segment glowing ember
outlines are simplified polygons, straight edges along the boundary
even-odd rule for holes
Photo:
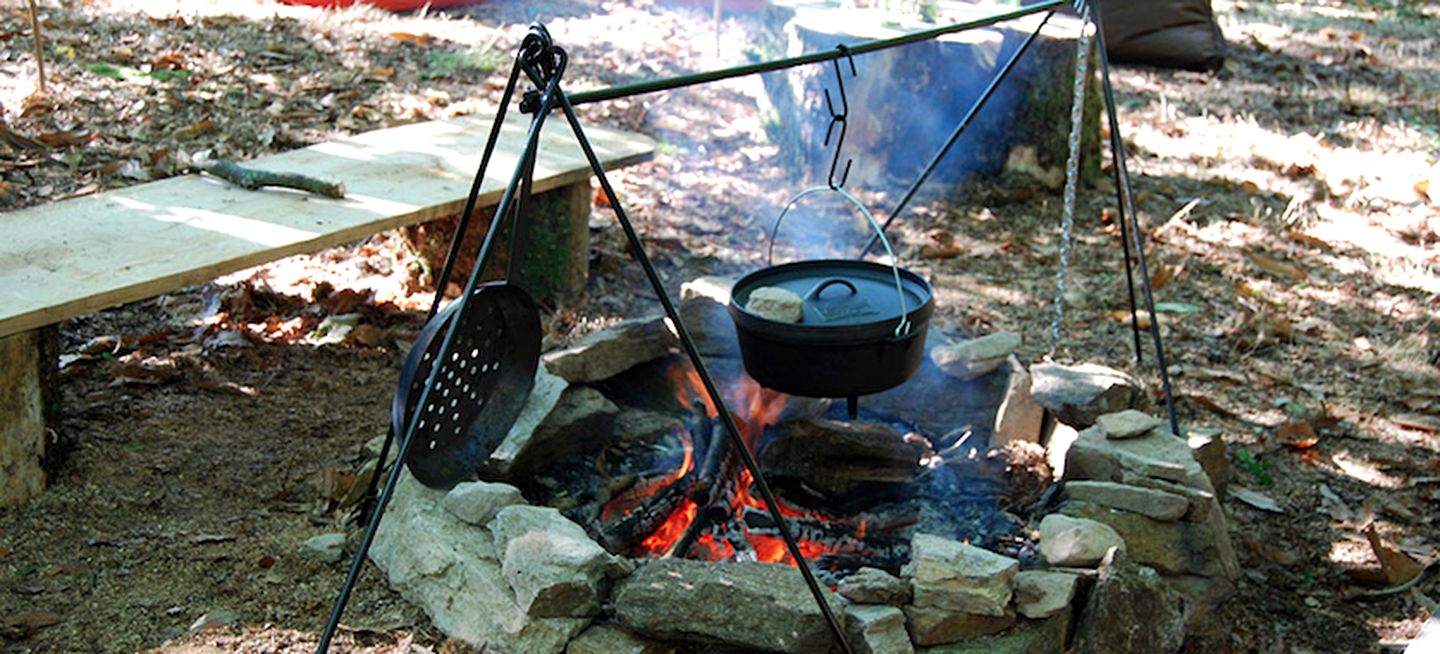
[[[694,501],[687,499],[651,535],[643,541],[640,546],[649,554],[664,554],[684,533],[687,527],[693,522],[699,507]]]
[[[720,525],[712,525],[697,536],[692,533],[693,543],[685,553],[671,551],[692,527],[700,508],[695,500],[687,497],[639,546],[649,556],[688,555],[698,559],[716,561],[731,559],[740,555],[733,543],[712,531]],[[766,429],[778,421],[788,401],[787,395],[762,387],[747,377],[727,400],[728,406],[743,407],[734,417],[741,439],[752,452]],[[628,514],[671,485],[681,480],[694,469],[694,455],[687,440],[684,460],[677,471],[636,485],[606,504],[602,510],[602,519],[607,520]],[[710,400],[695,369],[687,365],[676,365],[666,372],[676,391],[676,399],[682,407],[703,403],[709,416],[718,417],[717,407]],[[752,533],[743,520],[733,520],[731,527],[738,526],[758,561],[796,565],[781,536],[765,533]],[[731,481],[733,492],[729,507],[731,516],[742,516],[747,508],[770,514],[764,501],[752,494],[752,474],[741,467]],[[808,560],[839,550],[838,546],[800,537],[798,542],[802,556]],[[780,503],[779,509],[783,518],[834,523],[833,519]],[[863,539],[867,526],[862,519],[854,528],[855,539]]]
[[[639,482],[604,505],[601,511],[601,519],[607,521],[619,516],[629,515],[634,509],[643,505],[646,500],[658,494],[677,481],[684,478],[694,467],[693,443],[689,435],[684,435],[683,440],[684,447],[681,465],[675,471]]]

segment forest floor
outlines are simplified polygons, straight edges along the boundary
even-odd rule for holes
[[[1225,503],[1244,571],[1237,595],[1220,609],[1234,652],[1377,652],[1412,639],[1440,602],[1440,524],[1440,322],[1440,10],[1423,2],[1218,2],[1214,5],[1231,48],[1224,70],[1214,74],[1117,67],[1112,71],[1155,297],[1180,419],[1189,432],[1223,437],[1240,483],[1262,497]],[[384,434],[395,376],[433,293],[412,235],[394,231],[346,247],[276,262],[182,291],[67,321],[62,326],[63,431],[73,448],[45,494],[25,507],[0,510],[0,651],[311,651],[339,587],[344,565],[305,560],[295,553],[309,536],[348,529],[349,490],[374,438]],[[501,3],[419,16],[359,8],[332,12],[243,0],[42,2],[48,93],[37,94],[28,11],[15,2],[0,10],[0,209],[10,210],[184,173],[197,153],[243,160],[366,130],[494,109],[511,53],[537,14],[572,54],[571,89],[594,88],[745,62],[758,19],[622,0]],[[1005,329],[1023,334],[1022,360],[1104,363],[1156,380],[1148,332],[1144,365],[1135,366],[1112,184],[1081,191],[1060,342],[1050,330],[1060,238],[1059,194],[1014,175],[924,197],[891,232],[902,257],[937,286],[938,322],[976,335]],[[743,271],[761,263],[767,222],[798,184],[767,137],[755,79],[584,107],[583,119],[650,134],[662,143],[655,160],[614,174],[620,192],[671,288],[696,275]],[[547,346],[619,319],[659,313],[606,208],[594,207],[590,279],[583,296],[546,308]],[[351,602],[340,641],[354,651],[448,651],[445,639],[370,568]],[[1407,586],[1373,576],[1378,563],[1369,533],[1424,568]],[[360,314],[348,337],[327,336],[328,316]],[[895,199],[874,190],[859,196],[880,207]]]

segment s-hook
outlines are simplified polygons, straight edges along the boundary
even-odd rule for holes
[[[841,100],[841,110],[836,112],[829,89],[824,89],[824,96],[831,119],[822,145],[829,147],[835,127],[840,126],[839,137],[836,143],[827,181],[830,188],[837,190],[845,184],[853,161],[848,158],[839,182],[835,182],[835,174],[847,131],[848,103],[838,57],[831,60],[835,73],[839,96]],[[845,44],[837,44],[836,48],[848,61],[853,78],[858,75],[850,50]]]

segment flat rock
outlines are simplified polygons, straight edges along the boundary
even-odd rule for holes
[[[1107,438],[1114,439],[1123,439],[1132,438],[1143,435],[1161,424],[1161,419],[1134,409],[1127,409],[1119,412],[1100,415],[1096,420],[1096,425],[1104,431]]]
[[[538,618],[527,615],[515,602],[513,591],[502,572],[492,539],[486,531],[462,521],[443,508],[444,491],[426,488],[407,472],[403,473],[398,487],[377,532],[369,557],[387,576],[391,587],[408,601],[425,611],[438,630],[479,650],[507,654],[557,654],[591,621],[587,618]]]
[[[840,595],[857,604],[871,604],[899,606],[911,602],[912,591],[910,583],[878,568],[864,567],[840,581],[837,589]]]
[[[1047,618],[1070,609],[1070,605],[1076,594],[1080,581],[1080,576],[1067,573],[1037,570],[1029,570],[1018,573],[1016,580],[1015,597],[1017,611],[1025,617],[1035,619]]]
[[[555,461],[580,452],[588,448],[594,448],[612,433],[615,418],[620,408],[598,391],[586,386],[567,387],[546,417],[528,435],[516,435],[513,441],[508,437],[487,462],[487,471],[498,472],[503,469],[508,479],[520,484],[522,479],[529,479]]]
[[[564,654],[672,654],[676,651],[674,646],[646,640],[616,625],[610,624],[595,624],[588,628],[568,644]]]
[[[513,590],[517,606],[529,615],[539,617],[589,617],[598,611],[603,592],[608,589],[607,572],[613,565],[613,557],[591,539],[582,527],[566,518],[553,508],[516,505],[501,509],[489,525],[502,562],[501,571]]]
[[[1021,343],[1021,335],[1011,332],[999,332],[972,339],[937,345],[930,350],[930,358],[940,370],[946,374],[961,380],[970,380],[991,372],[1005,364],[1008,358]]]
[[[1034,401],[1031,395],[1032,378],[1016,358],[1010,357],[1009,364],[1010,375],[1003,399],[996,413],[994,432],[991,441],[991,447],[999,447],[1011,442],[1039,442],[1044,428],[1044,408]]]
[[[1164,429],[1154,429],[1142,436],[1120,440],[1106,438],[1103,431],[1098,426],[1082,430],[1066,454],[1065,479],[1083,479],[1103,481],[1123,481],[1126,473],[1184,484],[1193,488],[1213,492],[1208,476],[1193,456],[1187,442]]]
[[[1218,532],[1215,523],[1199,523],[1188,521],[1161,522],[1133,512],[1116,510],[1090,503],[1072,500],[1061,509],[1065,514],[1103,523],[1120,535],[1132,560],[1168,574],[1192,574],[1210,576],[1234,577],[1238,572],[1238,565],[1221,521]]]
[[[1134,652],[1161,653],[1178,651],[1183,641],[1188,608],[1179,594],[1168,586],[1155,571],[1131,561],[1122,550],[1114,550],[1101,564],[1095,587],[1090,594],[1076,636],[1076,654],[1109,654],[1119,652]]]
[[[508,479],[510,470],[516,458],[532,439],[538,426],[554,411],[569,383],[562,378],[552,374],[543,366],[538,366],[531,392],[515,422],[504,439],[491,454],[479,471],[481,478],[494,481]]]
[[[851,605],[845,611],[847,637],[856,654],[911,654],[914,650],[906,626],[905,614],[899,609],[893,606],[875,605]]]
[[[912,581],[913,605],[920,608],[989,616],[1005,616],[1012,595],[1014,579],[1018,569],[1018,560],[935,535],[919,533],[912,540],[911,561],[905,565],[901,573]]]
[[[1088,519],[1080,519],[1060,514],[1049,514],[1040,522],[1039,548],[1047,563],[1056,566],[1092,566],[1098,563],[1109,549],[1116,547],[1124,547],[1126,543],[1115,529],[1104,523]]]
[[[1065,490],[1071,499],[1090,502],[1104,506],[1138,513],[1160,521],[1171,521],[1179,519],[1186,514],[1190,506],[1190,502],[1186,497],[1157,489],[1140,487],[1105,481],[1074,480],[1066,483]]]
[[[906,606],[904,610],[911,639],[915,645],[928,646],[964,641],[1000,633],[1014,625],[1016,618],[1012,608],[1001,615],[996,616],[957,612],[941,609]]]
[[[1193,458],[1199,463],[1209,479],[1218,497],[1223,500],[1229,483],[1234,479],[1234,469],[1229,460],[1226,445],[1223,439],[1217,436],[1190,435],[1187,439]]]
[[[755,289],[749,294],[745,308],[752,313],[763,318],[777,322],[790,323],[799,323],[803,317],[803,300],[799,295],[787,289],[779,287],[761,287]]]
[[[306,559],[329,563],[338,562],[343,558],[346,538],[345,533],[328,533],[310,537],[303,543],[298,551],[299,556]]]
[[[472,525],[483,526],[488,524],[500,510],[512,505],[524,504],[525,501],[519,489],[508,484],[478,481],[460,483],[447,492],[442,503],[445,509],[459,519]]]
[[[643,636],[664,640],[713,642],[768,651],[808,653],[829,652],[834,636],[797,568],[765,563],[736,563],[721,565],[678,559],[662,559],[649,562],[617,584],[613,597],[618,623]],[[837,616],[844,616],[840,597],[825,589],[826,601]]]
[[[727,310],[735,280],[727,277],[705,276],[683,283],[680,290],[680,315],[688,330],[692,340],[701,354],[709,356],[739,356],[738,340],[734,323]]]
[[[608,379],[636,365],[662,357],[678,346],[678,339],[662,317],[628,320],[586,336],[569,347],[542,355],[542,362],[547,370],[571,383],[585,383]]]
[[[1040,620],[1021,619],[1011,628],[999,634],[966,641],[927,648],[922,651],[926,654],[1065,654],[1068,650],[1067,644],[1073,612],[1066,610],[1046,619]]]
[[[1031,367],[1032,384],[1031,393],[1033,399],[1048,410],[1060,421],[1078,428],[1085,428],[1094,424],[1100,415],[1128,409],[1138,395],[1134,380],[1121,371],[1095,364],[1083,364],[1072,366],[1053,364],[1039,364]]]

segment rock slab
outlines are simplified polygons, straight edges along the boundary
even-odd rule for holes
[[[1102,560],[1096,585],[1089,596],[1076,636],[1076,654],[1110,654],[1121,652],[1165,653],[1178,651],[1184,639],[1184,627],[1188,612],[1185,602],[1154,570],[1134,563],[1120,550],[1114,550]]]
[[[472,525],[485,526],[503,509],[509,506],[526,503],[519,489],[508,484],[479,481],[459,483],[444,496],[443,507],[457,518]]]
[[[906,626],[905,615],[900,609],[892,606],[874,605],[854,605],[846,608],[846,619],[847,637],[856,654],[911,654],[914,650]]]
[[[910,602],[912,594],[910,583],[877,568],[864,567],[841,580],[837,589],[840,595],[857,604],[870,604],[899,606]]]
[[[1060,514],[1050,514],[1041,520],[1039,548],[1047,563],[1056,566],[1092,566],[1101,561],[1107,551],[1112,548],[1125,546],[1125,542],[1116,530],[1106,524],[1093,520],[1075,518]]]
[[[517,606],[528,615],[539,617],[589,617],[598,611],[603,593],[608,587],[606,576],[613,563],[612,556],[591,539],[582,527],[566,518],[553,508],[516,505],[502,509],[488,526],[495,539],[495,551],[501,555],[501,572],[514,592]]]
[[[678,345],[678,340],[664,319],[659,317],[628,320],[584,337],[569,347],[544,354],[542,362],[549,372],[571,383],[586,383],[608,379],[634,366],[663,356]]]
[[[1133,409],[1128,409],[1115,413],[1104,414],[1097,417],[1096,424],[1104,431],[1107,438],[1116,439],[1123,439],[1132,438],[1143,435],[1161,424],[1161,420],[1144,412]]]
[[[1037,570],[1020,571],[1016,579],[1015,597],[1017,610],[1025,617],[1035,619],[1047,618],[1069,609],[1079,587],[1080,577],[1074,574]]]
[[[302,545],[298,552],[301,558],[329,563],[338,562],[343,558],[346,537],[344,533],[327,533],[308,538]]]
[[[1056,364],[1040,364],[1031,367],[1032,384],[1031,397],[1055,416],[1057,420],[1081,429],[1094,425],[1100,415],[1117,412],[1128,408],[1138,395],[1134,380],[1121,371],[1095,364],[1068,366]]]
[[[911,561],[903,568],[902,574],[911,579],[913,591],[912,605],[920,608],[987,616],[1002,616],[1007,613],[1019,564],[1017,560],[939,536],[921,533],[916,535],[912,541]]]
[[[931,646],[970,640],[1000,633],[1014,625],[1017,619],[1012,609],[999,616],[982,615],[956,612],[940,609],[907,606],[903,609],[907,619],[907,627],[914,645]]]
[[[673,654],[676,649],[672,646],[646,640],[618,626],[609,624],[597,624],[591,626],[568,644],[564,654]]]
[[[613,597],[618,623],[645,637],[694,642],[715,642],[760,650],[817,654],[829,651],[834,639],[798,568],[764,563],[738,563],[722,565],[679,559],[663,559],[647,563],[629,577],[617,583]],[[843,617],[843,607],[839,596],[825,590],[828,604],[837,617]]]
[[[1039,442],[1044,426],[1044,408],[1034,401],[1031,395],[1032,380],[1030,374],[1017,360],[1012,358],[1009,363],[1010,375],[1002,402],[997,410],[993,435],[991,441],[992,447],[998,447],[1014,441]]]
[[[533,618],[521,610],[501,569],[492,537],[484,530],[459,520],[441,506],[445,492],[425,487],[405,472],[382,521],[369,556],[386,575],[392,588],[429,615],[434,625],[448,636],[466,643],[478,650],[503,654],[560,654],[570,640],[591,621],[587,618]]]
[[[944,373],[958,379],[967,381],[989,373],[1002,366],[1021,343],[1021,336],[1012,332],[998,332],[976,338],[937,346],[931,349],[930,356],[935,365]]]
[[[1153,519],[1163,521],[1175,521],[1186,514],[1191,502],[1184,496],[1160,490],[1105,481],[1072,480],[1065,485],[1066,492],[1072,500],[1082,501],[1141,514]]]

